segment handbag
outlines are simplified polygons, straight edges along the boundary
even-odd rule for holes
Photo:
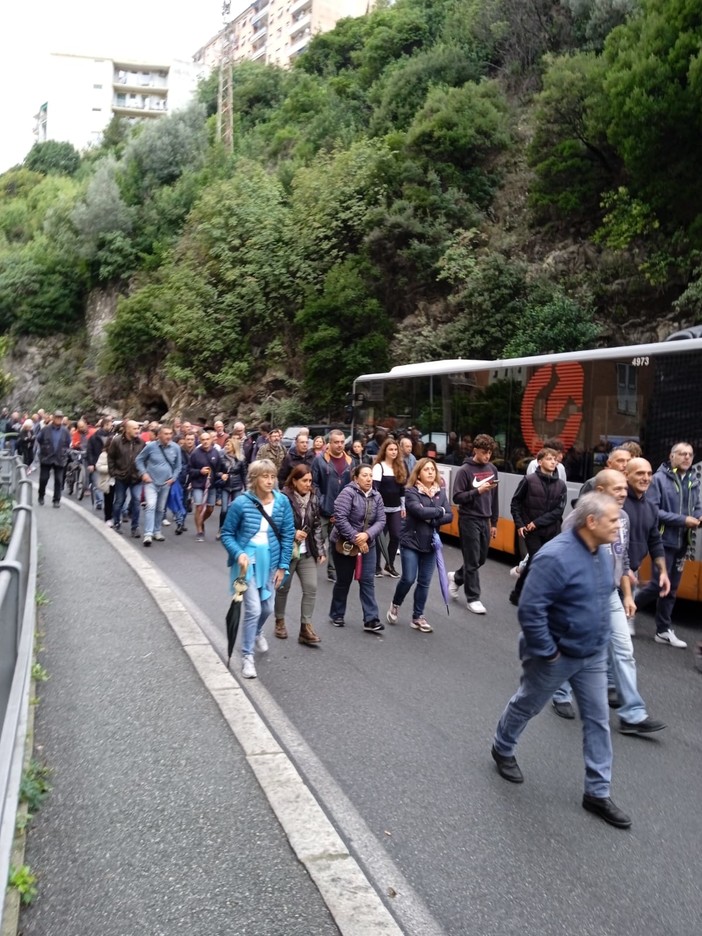
[[[335,543],[335,549],[337,553],[349,557],[355,557],[359,555],[360,551],[359,546],[352,542],[343,540],[339,538]],[[367,529],[370,509],[370,500],[366,500],[366,508],[362,533]]]

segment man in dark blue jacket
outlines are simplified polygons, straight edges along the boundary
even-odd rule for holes
[[[51,473],[53,470],[53,506],[57,509],[60,505],[61,493],[71,440],[69,432],[63,424],[64,413],[57,409],[53,415],[52,423],[42,428],[37,435],[36,442],[40,464],[38,503],[43,506],[46,488]]]
[[[322,535],[325,543],[328,541],[333,527],[333,517],[334,503],[338,495],[351,481],[351,457],[344,451],[345,436],[341,430],[332,430],[326,452],[313,460],[311,469],[315,488],[318,494],[322,527]],[[327,576],[330,581],[336,581],[336,573],[333,561],[334,550],[329,548]]]
[[[666,567],[665,553],[659,529],[657,507],[648,497],[652,479],[652,468],[648,461],[640,457],[631,459],[626,468],[628,492],[623,508],[629,518],[630,531],[629,542],[629,558],[631,570],[638,581],[638,570],[646,555],[650,554],[656,577],[654,580],[656,593],[663,598],[670,592],[670,583]],[[686,645],[671,632],[671,646]],[[633,637],[634,629],[633,620],[629,629]],[[635,594],[634,601],[638,606],[638,600]]]
[[[572,528],[549,542],[535,556],[518,607],[520,627],[520,653],[523,669],[520,687],[509,702],[499,721],[491,754],[502,777],[516,784],[524,781],[514,754],[517,742],[526,725],[549,701],[554,691],[567,679],[572,684],[582,718],[585,785],[582,806],[616,827],[629,828],[632,820],[614,804],[610,797],[612,758],[607,691],[607,651],[611,633],[610,599],[613,588],[612,557],[607,547],[618,539],[620,509],[614,498],[601,494],[589,494],[580,500],[573,513]]]
[[[700,483],[692,467],[694,453],[691,444],[681,441],[672,447],[668,462],[661,465],[653,476],[652,483],[646,497],[656,510],[665,558],[665,566],[670,583],[670,588],[666,595],[661,595],[656,574],[635,596],[636,606],[643,607],[652,602],[656,601],[656,642],[683,649],[688,645],[676,636],[672,628],[672,614],[690,541],[690,532],[698,529],[702,515],[702,505],[700,499]]]

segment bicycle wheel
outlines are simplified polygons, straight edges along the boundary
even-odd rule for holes
[[[82,500],[85,493],[85,484],[83,472],[82,468],[79,468],[76,479],[75,488],[75,495],[78,501]]]
[[[65,485],[67,495],[72,495],[74,490],[75,482],[75,476],[72,465],[66,470],[65,481]]]

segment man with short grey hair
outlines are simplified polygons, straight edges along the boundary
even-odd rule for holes
[[[352,462],[351,457],[344,451],[345,441],[344,432],[337,429],[330,432],[327,450],[313,459],[312,466],[313,482],[319,498],[323,541],[328,542],[334,522],[334,503],[341,490],[350,483]],[[336,571],[333,563],[334,549],[328,548],[327,579],[336,582]]]
[[[136,466],[143,482],[146,505],[145,512],[143,545],[148,548],[153,541],[164,541],[161,526],[171,486],[179,476],[181,464],[181,456],[180,447],[172,441],[173,431],[171,427],[159,426],[156,439],[146,444],[136,458]]]
[[[314,450],[309,447],[309,429],[304,429],[297,433],[294,443],[286,454],[282,463],[279,467],[278,478],[278,486],[282,489],[291,471],[300,464],[305,464],[311,469],[312,463],[316,456]]]
[[[694,455],[693,447],[688,442],[678,442],[672,446],[668,461],[661,464],[654,476],[645,497],[657,511],[667,574],[670,581],[670,590],[662,594],[659,585],[657,569],[647,584],[636,593],[635,600],[639,608],[656,601],[656,627],[655,642],[684,649],[688,645],[676,636],[672,628],[672,615],[688,549],[691,544],[691,533],[699,528],[702,515],[702,505],[700,497],[700,483],[695,472],[692,468]]]
[[[498,723],[491,754],[501,776],[512,783],[522,783],[524,778],[514,755],[517,742],[528,722],[544,708],[555,690],[566,680],[570,681],[577,699],[582,721],[585,776],[583,808],[618,828],[628,828],[632,821],[610,798],[612,755],[607,694],[607,652],[611,634],[610,599],[613,589],[612,557],[608,548],[619,539],[620,509],[616,499],[603,494],[589,494],[582,498],[573,512],[572,528],[545,544],[533,559],[529,576],[522,592],[518,608],[522,673],[520,687],[509,702]]]

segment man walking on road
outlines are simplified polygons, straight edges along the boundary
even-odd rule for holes
[[[52,423],[41,429],[37,435],[36,442],[40,464],[40,470],[38,500],[39,506],[44,504],[45,493],[50,474],[53,470],[53,507],[60,507],[61,492],[63,487],[64,473],[68,458],[68,453],[71,443],[70,434],[63,424],[64,415],[61,410],[55,410]]]
[[[108,450],[108,474],[115,479],[115,487],[113,507],[113,528],[117,534],[121,534],[122,515],[126,498],[130,494],[129,511],[131,522],[131,535],[135,538],[139,536],[139,521],[141,506],[141,491],[142,487],[136,462],[137,456],[145,446],[139,434],[140,424],[134,420],[126,420],[121,431],[113,438]]]
[[[179,475],[181,464],[180,447],[172,441],[173,431],[170,427],[160,426],[155,440],[146,444],[136,459],[136,466],[143,482],[146,502],[143,545],[150,548],[152,540],[163,541],[161,527],[170,488]]]
[[[344,451],[345,437],[341,430],[331,430],[327,449],[323,454],[313,459],[312,468],[313,482],[319,498],[323,542],[328,543],[334,524],[334,502],[341,491],[351,482],[351,457]],[[327,576],[330,581],[336,582],[336,572],[333,561],[334,549],[330,547],[327,551],[328,559]]]
[[[690,541],[690,532],[698,529],[702,515],[699,480],[692,469],[693,449],[689,443],[679,442],[672,447],[668,463],[663,463],[655,473],[646,497],[657,510],[664,551],[665,565],[671,588],[666,595],[661,595],[657,574],[635,594],[636,606],[643,607],[656,601],[656,642],[683,649],[688,644],[676,637],[672,627],[672,614]]]
[[[467,457],[456,475],[454,483],[453,500],[459,507],[459,529],[463,563],[462,567],[454,573],[449,573],[449,590],[452,597],[457,598],[460,592],[460,586],[464,586],[468,610],[476,614],[486,614],[486,609],[480,598],[481,592],[480,587],[479,570],[487,560],[490,540],[496,537],[498,516],[498,470],[490,461],[496,442],[490,435],[478,434],[473,442],[473,454]]]
[[[620,509],[614,498],[600,494],[590,494],[581,499],[573,513],[572,528],[546,544],[534,558],[518,607],[522,669],[521,684],[500,718],[494,738],[492,756],[502,778],[520,784],[524,779],[514,754],[519,737],[531,719],[543,709],[558,686],[568,679],[574,690],[582,718],[585,773],[583,808],[618,828],[628,828],[632,821],[610,798],[612,755],[607,694],[607,651],[611,633],[610,600],[613,589],[612,556],[608,547],[619,539]]]
[[[659,529],[657,507],[646,497],[652,482],[652,469],[650,463],[642,458],[632,458],[625,469],[628,489],[626,501],[623,508],[628,515],[630,528],[629,547],[630,568],[638,581],[638,570],[646,555],[650,553],[655,579],[657,592],[662,599],[669,594],[670,586],[666,565],[665,552]],[[686,643],[678,639],[671,628],[667,634],[667,639],[658,642],[666,642],[675,647],[686,647]],[[629,630],[632,636],[636,633],[632,618]]]

